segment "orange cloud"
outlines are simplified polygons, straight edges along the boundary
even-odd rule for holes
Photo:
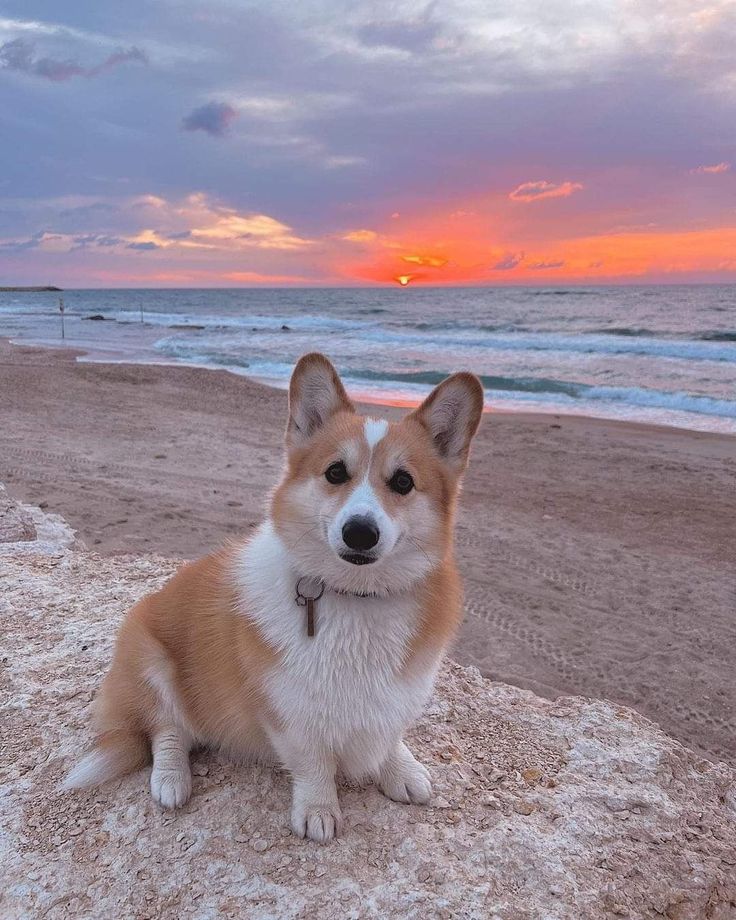
[[[527,202],[550,198],[568,197],[577,191],[582,190],[584,186],[580,183],[575,183],[567,181],[558,184],[542,180],[522,183],[509,193],[508,198],[514,201]]]
[[[731,164],[727,162],[721,162],[713,165],[702,165],[690,170],[690,174],[716,174],[728,172],[731,168]]]
[[[170,251],[198,249],[216,251],[231,251],[254,249],[290,251],[298,250],[311,246],[314,241],[297,236],[291,227],[271,216],[260,213],[241,213],[212,199],[204,193],[195,192],[180,200],[169,200],[153,195],[140,196],[132,201],[132,208],[142,213],[150,225],[131,237],[126,237],[126,243],[147,244]]]
[[[359,229],[348,233],[340,238],[346,241],[356,243],[362,243],[373,242],[378,238],[378,234],[374,231],[366,229]]]
[[[311,241],[296,236],[289,226],[267,215],[261,214],[240,215],[235,212],[218,213],[210,211],[206,216],[208,222],[202,226],[193,227],[190,232],[190,240],[211,242],[219,246],[250,246],[269,249],[292,250],[311,245]]]
[[[402,261],[421,266],[428,266],[436,268],[439,268],[447,264],[448,259],[441,257],[428,255],[424,256],[420,255],[409,255],[401,257]]]

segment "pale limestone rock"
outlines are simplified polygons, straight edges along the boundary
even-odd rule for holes
[[[36,532],[30,514],[16,502],[10,498],[4,487],[0,483],[0,544],[22,542],[35,540]]]
[[[14,501],[8,494],[4,486],[0,482],[0,560],[6,556],[49,554],[61,554],[70,546],[82,549],[86,548],[83,543],[75,538],[75,532],[60,515],[50,513],[46,513],[39,508]]]
[[[233,917],[288,918],[396,917],[525,920],[598,920],[614,917],[729,920],[736,917],[736,773],[724,764],[714,765],[681,746],[636,713],[610,703],[573,698],[545,701],[528,692],[483,680],[477,671],[447,664],[427,713],[411,735],[410,745],[432,772],[435,792],[430,807],[404,806],[386,800],[373,788],[341,788],[346,829],[343,838],[326,847],[293,838],[287,829],[288,779],[276,771],[232,764],[208,752],[194,755],[194,795],[179,813],[162,812],[149,797],[146,770],[88,793],[61,794],[56,786],[73,759],[88,742],[87,709],[109,659],[114,632],[126,608],[176,570],[174,563],[149,557],[108,559],[68,550],[60,554],[28,553],[0,556],[0,621],[2,625],[0,676],[0,918],[69,917],[130,918]]]

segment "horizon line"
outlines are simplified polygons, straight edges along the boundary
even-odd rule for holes
[[[0,293],[39,293],[54,294],[82,290],[211,290],[215,291],[256,290],[397,290],[403,291],[429,289],[435,290],[474,289],[539,288],[543,289],[560,288],[671,287],[736,286],[736,277],[732,280],[698,281],[645,281],[593,282],[575,281],[543,284],[514,282],[471,284],[421,284],[402,286],[395,283],[353,284],[338,284],[320,283],[308,284],[204,285],[91,285],[60,287],[56,285],[18,284],[0,285]]]

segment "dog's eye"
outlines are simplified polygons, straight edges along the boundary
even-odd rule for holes
[[[408,494],[414,487],[414,481],[412,477],[406,470],[398,469],[389,481],[389,487],[394,491],[402,495]]]
[[[325,472],[325,478],[332,484],[336,485],[345,483],[350,478],[344,463],[341,460],[330,465]]]

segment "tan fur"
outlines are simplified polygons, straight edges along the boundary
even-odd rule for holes
[[[233,550],[224,550],[185,566],[160,591],[145,598],[127,614],[117,639],[113,662],[97,700],[95,723],[104,736],[111,731],[125,731],[150,738],[161,726],[161,696],[150,676],[152,670],[168,680],[196,740],[242,753],[267,754],[269,747],[259,719],[269,716],[261,688],[262,675],[278,659],[274,650],[264,643],[249,621],[236,611],[237,600],[231,571]]]
[[[421,669],[434,654],[444,651],[452,640],[462,620],[463,606],[463,598],[461,582],[454,560],[448,559],[443,566],[436,570],[425,582],[421,589],[421,606],[422,612],[418,629],[408,649],[403,669],[403,674],[410,675]]]

